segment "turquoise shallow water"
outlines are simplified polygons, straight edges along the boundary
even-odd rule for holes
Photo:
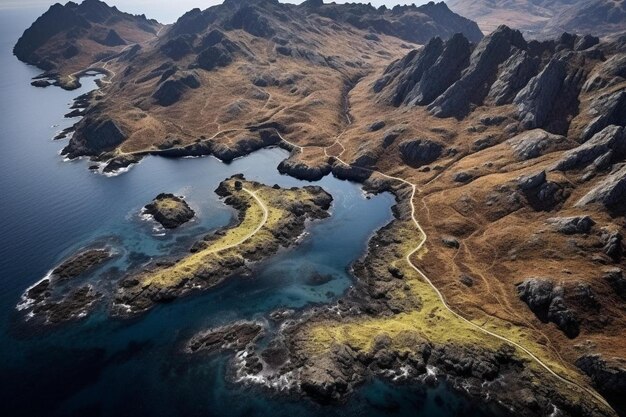
[[[85,416],[244,416],[383,415],[440,416],[485,415],[444,385],[433,388],[389,385],[376,380],[368,384],[344,405],[323,407],[307,401],[295,400],[224,382],[228,355],[190,357],[180,352],[181,344],[197,330],[239,319],[263,319],[278,307],[303,308],[334,301],[353,283],[347,268],[364,252],[368,236],[391,219],[392,196],[387,194],[366,198],[359,185],[327,177],[318,183],[334,196],[331,218],[312,224],[302,244],[261,265],[252,276],[233,278],[216,289],[155,308],[147,314],[132,320],[111,320],[103,307],[84,320],[48,330],[32,326],[14,309],[23,291],[69,254],[94,241],[105,241],[120,252],[120,257],[97,270],[86,279],[110,288],[123,271],[146,258],[185,250],[194,239],[229,222],[233,213],[212,193],[222,179],[239,172],[249,179],[284,186],[302,186],[306,183],[279,174],[275,166],[288,155],[281,149],[265,149],[227,165],[213,158],[187,159],[148,158],[124,175],[110,178],[88,172],[87,161],[64,162],[58,153],[65,143],[49,139],[72,122],[62,117],[74,97],[95,87],[93,80],[86,80],[79,91],[67,92],[57,88],[37,89],[28,84],[38,71],[15,60],[10,49],[21,32],[35,17],[31,11],[0,13],[0,64],[4,71],[0,84],[0,237],[0,414],[6,416],[76,415]],[[164,233],[139,217],[140,208],[160,192],[184,194],[198,214],[198,219],[176,231]],[[313,273],[331,274],[332,280],[320,286],[308,285]]]

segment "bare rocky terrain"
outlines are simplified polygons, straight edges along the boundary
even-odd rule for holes
[[[70,158],[88,156],[111,172],[154,154],[172,157],[212,155],[226,162],[266,146],[282,146],[292,153],[277,169],[300,179],[317,180],[328,174],[361,182],[372,192],[391,191],[396,197],[394,220],[371,237],[367,253],[353,267],[355,287],[335,305],[317,308],[280,318],[282,333],[262,349],[255,344],[265,331],[259,323],[239,323],[205,331],[188,342],[188,351],[234,349],[233,369],[271,387],[273,381],[291,381],[290,389],[322,402],[340,402],[370,376],[422,383],[435,372],[474,397],[512,409],[516,415],[551,415],[555,407],[566,416],[624,415],[626,292],[624,240],[626,205],[626,39],[611,25],[602,25],[603,33],[587,34],[583,23],[573,23],[576,34],[559,33],[539,42],[502,23],[508,20],[502,15],[491,15],[498,23],[484,38],[475,23],[451,12],[444,3],[378,9],[364,5],[336,5],[310,0],[296,6],[269,0],[227,1],[222,5],[188,12],[172,25],[162,27],[154,21],[152,36],[126,40],[124,47],[114,35],[107,36],[108,57],[95,56],[103,44],[81,50],[75,61],[57,61],[54,80],[88,69],[105,74],[98,90],[81,99],[84,113],[63,153]],[[46,41],[30,52],[45,62],[61,55],[63,43]],[[137,30],[144,18],[134,18],[130,24]],[[45,17],[28,30],[37,34]],[[88,30],[77,34],[81,42],[91,36]],[[540,8],[557,7],[555,2],[543,2]],[[543,28],[552,16],[543,16],[540,20]],[[83,5],[103,5],[91,0]]]
[[[545,39],[557,36],[564,32],[613,37],[626,32],[626,3],[622,0],[524,0],[520,1],[500,0],[448,0],[447,3],[452,10],[476,21],[484,33],[489,33],[497,28],[500,24],[505,24],[523,31],[528,37]]]

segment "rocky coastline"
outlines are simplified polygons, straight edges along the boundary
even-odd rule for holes
[[[277,185],[270,187],[247,181],[241,176],[235,176],[222,182],[216,191],[226,203],[238,211],[237,220],[228,227],[207,235],[192,246],[188,255],[176,260],[158,260],[140,273],[132,274],[121,281],[113,302],[112,314],[127,317],[147,310],[156,304],[171,301],[192,291],[205,290],[216,286],[229,277],[249,271],[250,264],[267,258],[281,249],[294,245],[305,229],[306,221],[326,218],[333,198],[321,188],[316,186],[300,188],[282,189]],[[265,214],[259,210],[259,201],[269,205]],[[253,195],[261,200],[254,201],[250,190],[255,190]]]
[[[230,374],[233,380],[284,394],[299,395],[322,404],[342,403],[363,384],[373,378],[381,378],[392,383],[431,385],[444,381],[457,391],[497,411],[497,415],[537,416],[541,415],[608,416],[612,414],[593,401],[580,401],[576,393],[565,393],[555,385],[536,383],[538,379],[549,378],[515,347],[503,342],[482,345],[430,340],[413,332],[367,335],[373,339],[366,349],[358,345],[336,341],[320,350],[309,348],[317,343],[310,330],[317,326],[335,326],[346,323],[400,317],[425,308],[427,302],[419,295],[410,295],[408,278],[402,269],[394,266],[395,262],[381,264],[378,259],[392,259],[403,256],[395,248],[405,233],[403,229],[410,218],[409,191],[406,187],[394,187],[389,181],[370,178],[363,185],[370,192],[390,191],[395,194],[397,203],[393,208],[394,220],[376,232],[369,242],[367,252],[351,269],[356,283],[335,305],[318,307],[286,315],[279,311],[271,316],[280,330],[262,343],[258,343],[268,332],[267,324],[238,322],[200,332],[187,342],[187,352],[192,355],[198,352],[211,353],[227,350],[233,352]],[[395,297],[399,291],[407,295],[401,298]]]
[[[26,313],[28,317],[45,324],[56,324],[83,317],[88,314],[92,307],[103,296],[90,283],[71,285],[74,280],[83,276],[97,267],[115,257],[115,252],[109,248],[94,248],[81,251],[64,261],[41,280],[26,290],[17,309]]]

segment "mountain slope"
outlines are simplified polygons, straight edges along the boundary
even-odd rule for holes
[[[113,55],[127,45],[143,42],[154,37],[161,26],[158,22],[148,19],[144,16],[136,16],[121,12],[114,7],[110,7],[105,3],[98,0],[86,0],[80,4],[69,2],[65,5],[55,4],[26,30],[15,46],[13,52],[20,60],[39,67],[47,71],[57,72],[66,76],[74,72],[85,68],[91,63]],[[70,83],[69,88],[77,86]]]
[[[263,147],[277,145],[292,151],[278,168],[279,172],[314,181],[329,174],[366,183],[367,190],[393,192],[397,200],[393,221],[373,236],[366,256],[354,265],[355,287],[336,305],[322,308],[286,325],[277,343],[283,362],[261,374],[250,361],[251,381],[275,375],[275,382],[297,378],[294,387],[321,401],[341,400],[371,375],[420,380],[430,365],[471,394],[503,405],[524,416],[550,415],[556,406],[564,415],[616,415],[590,390],[593,385],[622,413],[625,347],[623,342],[626,258],[624,244],[626,137],[626,42],[565,34],[546,42],[529,41],[519,32],[503,25],[481,40],[472,29],[454,35],[457,25],[441,26],[439,35],[420,45],[410,42],[437,26],[438,12],[466,25],[440,4],[387,10],[357,5],[327,5],[311,0],[296,6],[269,0],[231,1],[205,10],[194,9],[144,42],[119,46],[115,56],[85,64],[106,74],[100,89],[81,99],[86,109],[63,153],[70,158],[88,156],[106,173],[136,163],[149,154],[171,157],[214,155],[225,162]],[[425,24],[402,25],[405,18],[412,22],[427,19]],[[537,361],[513,346],[523,346]],[[493,340],[485,330],[502,336]]]
[[[580,34],[590,33],[599,36],[614,36],[626,32],[626,25],[625,4],[624,0],[524,0],[520,1],[502,0],[448,0],[447,2],[451,9],[476,21],[484,32],[488,33],[496,29],[499,25],[504,24],[521,30],[527,35],[538,38],[546,38],[558,36],[563,32],[568,32]]]

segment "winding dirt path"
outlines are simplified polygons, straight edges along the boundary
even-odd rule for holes
[[[471,327],[483,333],[498,339],[511,345],[519,349],[527,355],[556,379],[579,392],[589,394],[603,405],[614,414],[616,413],[609,404],[600,394],[569,379],[558,374],[528,349],[516,342],[487,329],[469,320],[451,308],[441,292],[426,275],[413,262],[411,258],[423,248],[427,240],[427,234],[419,223],[416,217],[416,210],[414,202],[417,193],[421,192],[416,185],[402,178],[393,176],[374,170],[366,168],[361,168],[376,174],[388,179],[400,182],[411,187],[412,190],[410,199],[411,211],[411,218],[422,238],[419,244],[413,249],[406,254],[405,259],[409,266],[417,272],[422,278],[435,292],[443,306],[452,314],[457,318]],[[343,150],[338,156],[333,156],[338,162],[348,167],[352,166],[339,157],[345,152],[345,148],[337,139],[333,145],[339,144]],[[285,139],[277,132],[280,138],[285,142],[301,152],[303,152],[306,147],[295,144]],[[323,149],[327,156],[332,156],[327,153],[327,146]]]

